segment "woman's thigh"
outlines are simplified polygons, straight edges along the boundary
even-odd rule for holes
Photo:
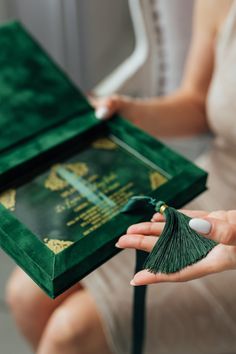
[[[96,352],[106,354],[111,354],[106,338],[102,321],[94,299],[86,289],[83,289],[68,296],[66,300],[58,306],[50,318],[48,322],[38,349],[38,354],[62,354],[66,353],[71,354],[92,354]]]
[[[92,353],[98,350],[104,354],[110,354],[103,328],[103,324],[98,311],[94,300],[87,290],[83,288],[81,284],[76,285],[54,300],[50,299],[20,268],[16,268],[11,277],[8,283],[6,294],[7,301],[11,309],[20,330],[33,347],[34,351],[41,353],[54,353],[53,350],[57,353],[64,348],[69,353],[66,348],[74,348],[75,352],[80,354],[82,348],[82,353]]]
[[[72,294],[81,290],[81,285],[77,284],[60,296],[54,300],[50,298],[32,281],[30,277],[19,268],[17,267],[14,271],[9,280],[6,289],[6,300],[18,326],[23,335],[30,341],[33,347],[36,347],[40,339],[45,326],[53,312]]]

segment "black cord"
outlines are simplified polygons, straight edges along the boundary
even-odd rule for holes
[[[132,354],[143,354],[145,339],[146,315],[146,294],[147,286],[140,286],[134,287],[133,298],[133,306],[132,329],[133,331],[132,336]],[[136,251],[136,262],[135,273],[141,270],[144,263],[146,259],[148,254],[142,251]]]

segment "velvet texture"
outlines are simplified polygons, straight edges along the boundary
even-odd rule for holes
[[[3,172],[3,163],[2,158],[10,153],[19,152],[22,147],[30,141],[36,142],[41,139],[41,135],[49,130],[57,127],[66,122],[87,112],[91,112],[92,108],[66,76],[19,23],[14,22],[4,25],[0,29],[0,160],[1,172]],[[9,168],[19,164],[18,158],[13,156],[10,160],[7,156]],[[45,146],[39,146],[37,153],[44,150]]]
[[[137,169],[132,165],[124,167],[118,159],[110,157],[110,164],[121,168],[120,173],[135,183],[137,171],[145,170],[147,165],[165,176],[166,182],[154,189],[145,182],[137,185],[136,194],[148,194],[155,198],[164,200],[176,207],[180,207],[205,189],[207,174],[150,136],[118,116],[107,122],[97,121],[88,102],[24,29],[17,23],[11,23],[0,28],[0,170],[0,189],[3,190],[25,184],[36,176],[45,172],[52,165],[74,156],[87,149],[88,145],[99,136],[111,136],[120,141],[131,156],[139,162],[141,168]],[[56,297],[97,267],[119,252],[114,246],[119,236],[123,234],[130,225],[151,217],[152,210],[134,215],[124,215],[120,213],[85,237],[79,237],[75,243],[56,255],[26,226],[11,212],[0,206],[0,245],[32,278],[49,296]],[[99,160],[96,156],[89,163],[99,164]],[[49,207],[45,201],[45,210]]]

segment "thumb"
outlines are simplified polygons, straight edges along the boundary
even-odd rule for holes
[[[213,218],[206,218],[202,219],[196,218],[194,218],[190,220],[189,225],[193,230],[203,235],[208,238],[212,239],[218,243],[220,243],[228,245],[236,245],[236,224],[231,224],[228,222]]]
[[[103,120],[109,118],[114,114],[119,112],[121,109],[124,103],[122,97],[117,95],[114,95],[109,97],[98,99],[92,103],[95,109],[95,114],[97,118]]]

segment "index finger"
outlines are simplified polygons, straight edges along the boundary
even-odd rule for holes
[[[127,231],[127,234],[140,234],[150,236],[148,235],[159,236],[163,230],[164,226],[164,223],[142,222],[144,223],[135,224],[129,227]]]

